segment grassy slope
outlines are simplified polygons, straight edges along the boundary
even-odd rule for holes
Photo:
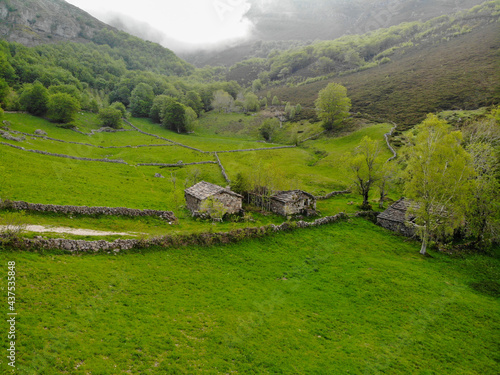
[[[101,149],[89,146],[68,144],[27,136],[24,142],[2,141],[27,148],[83,157],[98,158],[123,159],[133,165],[124,165],[71,160],[26,152],[0,145],[0,195],[1,199],[22,200],[34,203],[99,206],[123,206],[131,208],[173,210],[180,220],[177,225],[170,225],[162,220],[151,218],[67,217],[63,215],[31,214],[13,216],[26,223],[136,233],[147,236],[186,232],[201,232],[211,230],[224,231],[246,226],[266,225],[272,222],[281,223],[284,218],[251,213],[255,222],[218,224],[215,229],[211,223],[193,220],[184,206],[183,189],[191,184],[196,173],[197,181],[205,180],[222,185],[226,185],[218,166],[214,164],[192,166],[181,168],[135,167],[136,162],[175,163],[180,160],[185,162],[215,160],[212,154],[204,154],[177,146],[142,148]],[[360,129],[349,136],[308,141],[299,148],[267,151],[219,154],[230,177],[234,178],[239,171],[254,173],[257,166],[281,171],[285,177],[281,181],[284,188],[304,188],[318,195],[346,187],[345,178],[340,169],[342,155],[352,149],[365,134],[379,140],[390,126],[385,123]],[[11,123],[10,128],[32,134],[35,129],[43,129],[53,138],[105,146],[116,146],[150,144],[163,144],[168,142],[135,132],[103,133],[88,136],[64,129],[39,118],[23,114],[6,114],[6,119]],[[132,119],[133,123],[145,130],[188,145],[194,145],[203,149],[234,149],[254,147],[268,147],[274,145],[255,142],[246,133],[230,137],[223,125],[223,119],[210,116],[202,120],[214,124],[193,135],[181,135],[165,130],[145,119]],[[358,202],[357,196],[351,195],[317,203],[322,215],[332,215],[342,211],[356,211],[357,205],[346,205],[350,201]],[[79,115],[76,125],[85,133],[98,128],[93,115]],[[249,116],[229,115],[225,122],[238,122],[239,117],[251,130],[253,118]],[[9,222],[14,218],[3,211],[0,215],[0,222]],[[163,179],[153,177],[158,172],[167,177]],[[172,175],[176,177],[176,187],[174,192]],[[225,136],[215,133],[219,129]],[[71,238],[84,238],[66,235]]]
[[[478,256],[455,260],[439,254],[430,259],[418,256],[418,246],[360,219],[352,222],[288,233],[226,246],[161,250],[110,256],[103,255],[76,257],[4,252],[0,254],[1,264],[15,259],[17,266],[17,308],[20,315],[17,327],[17,373],[38,375],[58,373],[133,374],[245,373],[346,374],[376,373],[393,374],[496,374],[499,367],[497,331],[500,327],[499,300],[474,291],[470,283],[500,279],[498,260]]]
[[[418,123],[427,113],[450,109],[474,109],[500,100],[498,69],[500,42],[497,24],[492,24],[441,44],[412,52],[388,64],[335,79],[335,81],[346,86],[353,105],[353,111],[367,113],[380,118],[386,118],[406,126]],[[288,87],[272,90],[272,95],[277,95],[281,100],[301,103],[305,106],[312,107],[319,91],[327,85],[328,80],[298,87]]]

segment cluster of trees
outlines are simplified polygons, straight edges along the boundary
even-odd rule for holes
[[[400,180],[406,198],[410,199],[412,203],[409,213],[415,216],[415,224],[418,234],[422,241],[421,253],[425,255],[428,244],[432,240],[443,242],[458,234],[472,241],[477,248],[485,249],[500,241],[500,108],[494,109],[489,117],[459,130],[455,130],[443,120],[434,115],[429,115],[425,121],[414,129],[408,144],[402,151],[403,156],[399,159],[401,175],[396,176],[395,162],[389,163],[381,157],[382,145],[378,142],[365,137],[346,161],[355,189],[363,196],[363,208],[369,208],[369,194],[373,188],[378,187],[380,192],[380,202],[383,202],[389,183],[396,180]]]

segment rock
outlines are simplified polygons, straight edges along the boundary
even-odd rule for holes
[[[157,173],[153,176],[156,178],[166,178],[164,176],[159,173]]]
[[[44,131],[40,129],[36,129],[38,130],[35,130],[34,134],[41,135],[46,135],[48,134]]]

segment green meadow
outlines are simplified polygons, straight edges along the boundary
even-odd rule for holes
[[[1,144],[0,163],[0,198],[46,204],[124,207],[144,209],[173,210],[180,221],[173,225],[155,218],[137,219],[110,217],[67,217],[63,215],[24,213],[21,218],[25,223],[122,232],[130,232],[135,237],[187,232],[222,231],[244,227],[284,222],[281,217],[250,212],[248,221],[240,223],[226,222],[215,226],[211,223],[192,219],[185,206],[183,190],[198,181],[205,180],[225,187],[226,183],[217,164],[205,164],[179,167],[136,166],[141,163],[159,163],[168,164],[216,161],[213,151],[240,150],[281,146],[257,141],[256,137],[237,135],[217,135],[208,124],[214,123],[218,130],[222,129],[223,115],[210,114],[202,118],[194,134],[179,134],[165,129],[147,119],[131,118],[131,123],[151,136],[136,131],[130,126],[124,123],[125,132],[107,133],[96,133],[90,136],[60,127],[43,119],[26,114],[6,113],[5,118],[9,123],[9,129],[31,134],[38,129],[45,131],[52,140],[12,133],[15,137],[25,137],[21,142],[6,140],[2,138],[2,142],[34,150],[86,158],[124,161],[129,165],[75,160],[23,151]],[[219,157],[231,179],[241,172],[250,176],[257,171],[271,170],[276,172],[282,189],[304,189],[318,195],[349,187],[341,167],[343,155],[352,150],[365,134],[379,140],[390,128],[390,124],[370,124],[346,136],[308,141],[294,148],[226,153],[220,153]],[[332,215],[342,211],[355,212],[358,206],[346,204],[357,201],[356,195],[317,202],[321,215]],[[81,113],[74,124],[81,132],[88,133],[99,128],[96,116],[89,113]],[[230,114],[226,120],[226,130],[235,122],[242,123],[255,130],[255,117]],[[8,214],[0,211],[0,220],[7,221],[17,214]],[[282,133],[286,134],[300,124],[287,124]],[[304,124],[313,133],[317,133],[316,125]],[[165,178],[154,178],[156,173],[162,174]],[[196,151],[178,144],[201,149]],[[88,238],[69,235],[64,236],[70,238]],[[46,236],[61,236],[49,232]],[[385,153],[388,158],[391,154],[386,149]]]
[[[224,246],[154,249],[111,256],[106,254],[70,256],[50,252],[34,253],[4,251],[0,253],[2,268],[1,281],[4,285],[8,261],[16,260],[17,298],[16,374],[226,374],[230,373],[289,374],[498,374],[498,332],[500,328],[500,306],[498,298],[499,260],[479,255],[455,258],[440,254],[426,258],[419,256],[417,243],[405,240],[360,218],[349,222],[285,233]],[[2,331],[7,332],[7,323],[3,320]],[[5,360],[0,366],[8,374]]]

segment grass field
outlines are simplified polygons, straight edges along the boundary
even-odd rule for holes
[[[195,151],[136,131],[109,133],[97,133],[91,136],[64,129],[42,119],[25,114],[9,114],[4,115],[11,129],[31,134],[37,129],[44,130],[50,138],[84,144],[73,144],[27,136],[23,142],[9,141],[2,138],[2,142],[33,150],[96,159],[124,160],[128,165],[73,160],[19,150],[1,144],[0,161],[0,195],[1,199],[22,200],[33,203],[116,207],[120,206],[143,209],[173,210],[180,220],[176,226],[156,219],[147,219],[66,217],[61,215],[42,215],[27,213],[23,218],[27,223],[115,231],[127,231],[146,236],[185,232],[197,232],[215,229],[211,223],[193,220],[184,206],[183,190],[197,181],[204,180],[224,186],[227,185],[217,164],[204,164],[178,168],[138,167],[138,163],[185,163],[216,160],[213,154]],[[282,189],[301,188],[318,195],[346,188],[347,184],[342,169],[342,156],[354,148],[364,135],[381,140],[392,125],[386,124],[373,124],[342,137],[307,141],[298,148],[218,154],[231,179],[241,172],[250,176],[258,169],[271,169],[279,174]],[[171,132],[148,120],[133,118],[131,122],[145,132],[206,151],[273,147],[278,145],[259,142],[247,135],[218,135],[207,125],[205,130],[188,135]],[[358,200],[355,196],[317,203],[322,215],[332,215],[342,211],[355,211],[356,207],[345,203]],[[253,222],[217,224],[217,230],[230,230],[243,226],[281,223],[283,219],[273,215],[269,217],[253,212]],[[86,133],[99,128],[94,114],[80,114],[75,124],[80,130]],[[223,129],[221,115],[211,114],[202,119],[207,124],[212,121],[219,130]],[[228,115],[226,126],[242,118],[252,128],[252,116]],[[140,145],[159,145],[168,146],[156,147],[134,147]],[[160,173],[166,178],[154,178],[155,173]],[[91,145],[122,148],[98,148]],[[291,130],[283,128],[283,135]],[[0,220],[7,215],[0,212]],[[124,129],[133,129],[125,124]],[[314,127],[304,126],[316,131]]]
[[[248,373],[295,374],[497,374],[499,369],[498,332],[500,328],[500,302],[485,285],[497,285],[500,277],[498,259],[480,256],[456,258],[438,254],[431,259],[418,256],[418,244],[406,241],[360,218],[350,222],[286,233],[230,245],[205,248],[153,249],[143,253],[129,253],[116,256],[102,255],[72,256],[2,251],[0,257],[2,266],[1,283],[6,284],[7,262],[15,259],[17,275],[17,374],[206,374]],[[4,359],[0,366],[4,374],[9,372]],[[7,323],[3,319],[2,330],[7,331]],[[2,340],[2,349],[6,350],[6,340]]]

